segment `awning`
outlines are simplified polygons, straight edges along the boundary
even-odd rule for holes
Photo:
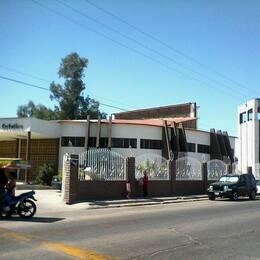
[[[31,167],[31,165],[25,160],[20,159],[22,158],[0,158],[0,168],[15,170],[24,169],[22,170],[30,169]]]

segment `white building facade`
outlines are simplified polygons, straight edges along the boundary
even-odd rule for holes
[[[247,172],[249,166],[252,170],[252,172],[258,179],[260,176],[260,170],[259,166],[260,160],[260,130],[259,132],[260,126],[260,99],[253,99],[239,106],[238,111],[238,133],[239,139],[238,143],[239,143],[237,152],[238,156],[238,165],[239,171],[243,172]]]
[[[27,157],[33,163],[35,172],[40,163],[50,161],[56,165],[56,169],[61,169],[63,165],[63,157],[65,153],[80,154],[88,149],[99,148],[108,148],[126,157],[136,157],[145,154],[154,154],[165,157],[163,151],[165,147],[166,143],[164,136],[165,128],[165,121],[157,119],[151,120],[119,120],[115,119],[111,121],[107,120],[89,120],[71,120],[49,121],[41,120],[33,118],[0,118],[0,157],[16,157],[14,158]],[[187,149],[178,151],[186,154],[202,162],[209,161],[212,157],[211,133],[195,129],[185,129],[185,140]],[[235,147],[235,137],[228,136],[233,155]],[[168,127],[169,142],[173,142],[172,126],[169,122]],[[31,155],[27,154],[23,150],[31,153]],[[10,150],[7,154],[7,147]],[[86,143],[88,143],[88,147],[86,149]]]

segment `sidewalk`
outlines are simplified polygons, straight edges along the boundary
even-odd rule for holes
[[[129,199],[105,200],[93,200],[83,201],[70,205],[65,204],[62,200],[60,191],[52,187],[39,185],[34,185],[19,183],[17,183],[17,194],[19,194],[29,190],[35,190],[39,208],[45,211],[59,211],[81,209],[97,209],[112,208],[129,207],[144,206],[166,204],[179,203],[199,201],[206,200],[208,199],[207,195],[194,195],[180,196],[158,197],[139,198]]]
[[[126,207],[140,206],[151,205],[168,204],[177,203],[192,202],[197,201],[208,200],[208,196],[206,195],[191,195],[187,196],[180,196],[166,197],[162,197],[140,198],[132,199],[110,200],[102,200],[90,201],[89,204],[89,209],[113,208]]]

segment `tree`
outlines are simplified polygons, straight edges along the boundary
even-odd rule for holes
[[[29,101],[27,105],[22,105],[18,106],[17,112],[17,116],[20,117],[35,117],[40,119],[51,120],[56,120],[59,118],[58,113],[57,111],[53,111],[53,110],[41,104],[35,105],[33,101]]]
[[[86,88],[83,79],[85,77],[84,72],[88,65],[88,59],[81,57],[76,53],[71,53],[62,59],[58,73],[59,77],[64,79],[65,81],[63,86],[54,82],[50,83],[50,90],[51,92],[50,99],[57,102],[54,111],[40,104],[36,105],[31,101],[26,105],[22,105],[18,107],[17,114],[20,117],[29,117],[33,116],[42,119],[65,119],[86,119],[88,115],[92,118],[99,118],[97,117],[105,118],[107,114],[99,112],[99,102],[93,99],[88,96],[84,97],[84,93],[83,92]]]
[[[58,73],[60,77],[65,79],[64,86],[52,82],[50,87],[51,93],[50,98],[58,102],[57,110],[60,114],[60,119],[85,119],[89,114],[91,118],[96,118],[99,116],[103,117],[107,116],[99,111],[99,102],[93,99],[88,96],[84,99],[83,92],[85,89],[85,85],[83,81],[84,76],[84,71],[88,64],[88,60],[86,58],[82,58],[76,53],[71,53],[62,60]]]

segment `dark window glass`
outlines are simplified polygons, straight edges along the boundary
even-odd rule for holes
[[[200,153],[204,153],[209,154],[210,152],[210,146],[206,145],[198,144],[197,149],[199,154]]]
[[[241,175],[240,178],[240,182],[242,183],[246,183],[246,179],[244,175]]]
[[[89,137],[89,147],[96,147],[96,137]]]
[[[84,147],[85,143],[85,137],[62,137],[61,140],[61,146],[66,147]]]
[[[137,148],[137,139],[131,138],[132,139],[128,139],[129,144],[127,148],[131,147],[132,148]]]
[[[158,150],[162,149],[162,142],[161,140],[145,139],[141,139],[140,142],[140,148],[143,149],[158,149]]]
[[[240,113],[240,124],[244,123],[245,121],[246,123],[246,112],[242,112],[244,113]]]
[[[107,148],[108,146],[108,138],[100,138],[100,142],[99,147],[102,148]]]
[[[258,107],[257,110],[257,120],[260,120],[260,107]]]
[[[196,152],[196,144],[194,143],[187,143],[188,148],[188,152]]]
[[[254,120],[253,119],[253,109],[249,109],[251,110],[248,110],[248,121]]]
[[[112,147],[117,148],[137,148],[137,139],[131,138],[112,138]]]

